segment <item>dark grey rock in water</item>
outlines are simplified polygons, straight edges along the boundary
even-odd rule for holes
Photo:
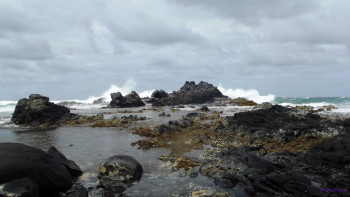
[[[109,107],[114,108],[121,108],[132,107],[145,106],[144,102],[141,99],[138,94],[134,91],[132,91],[132,92],[124,97],[122,95],[120,92],[115,93],[111,93],[111,97],[112,99],[109,105]]]
[[[72,187],[73,178],[78,174],[82,174],[75,171],[72,175],[70,168],[65,164],[69,163],[73,166],[77,165],[73,162],[68,160],[56,149],[47,153],[37,148],[17,143],[0,143],[0,158],[3,158],[0,164],[0,184],[10,184],[12,189],[7,190],[11,192],[22,192],[23,187],[30,186],[30,193],[34,192],[37,184],[40,196],[51,196],[59,192],[63,192]],[[26,178],[25,181],[21,179]]]
[[[50,125],[54,124],[60,120],[72,115],[67,107],[57,105],[51,102],[49,102],[49,98],[38,94],[31,94],[28,99],[26,98],[20,99],[17,104],[11,120],[16,124],[28,126],[38,126],[42,124],[46,124]]]
[[[30,179],[28,178],[20,178],[22,179],[17,179],[11,182],[4,184],[0,190],[0,196],[5,196],[22,197],[37,197],[39,194],[38,185]]]
[[[106,190],[110,190],[114,193],[121,193],[125,191],[129,187],[138,182],[141,178],[143,173],[143,169],[140,163],[131,156],[123,155],[116,155],[109,158],[104,162],[100,164],[98,171],[98,177],[100,180],[100,186]]]
[[[225,97],[216,87],[211,84],[205,82],[201,82],[197,84],[196,85],[194,81],[187,82],[189,81],[186,81],[179,91],[174,91],[174,92],[167,95],[164,94],[160,91],[155,91],[153,94],[156,99],[154,99],[150,102],[155,106],[177,105],[184,104],[199,104],[204,103],[213,102],[215,98],[220,98]]]

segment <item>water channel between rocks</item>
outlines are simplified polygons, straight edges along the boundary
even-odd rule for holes
[[[215,186],[213,180],[200,174],[194,177],[187,176],[181,171],[174,172],[170,163],[158,160],[158,156],[168,155],[170,151],[164,148],[155,148],[148,150],[142,150],[137,148],[137,146],[131,146],[131,143],[144,138],[137,135],[132,134],[132,130],[123,128],[94,128],[86,126],[78,127],[63,127],[51,130],[40,131],[23,128],[0,128],[0,142],[15,142],[37,147],[46,151],[50,146],[54,146],[64,154],[67,158],[76,162],[82,169],[85,173],[78,179],[84,186],[94,188],[98,184],[97,171],[99,164],[111,156],[118,154],[123,154],[130,155],[140,162],[143,167],[144,171],[143,177],[139,183],[127,189],[124,193],[128,196],[186,196],[190,195],[192,191],[203,190],[214,190],[223,192],[227,192],[230,196],[245,196],[243,190],[238,187],[231,189],[227,189]],[[93,110],[72,110],[73,113],[89,115],[94,115],[103,112],[107,113],[104,117],[122,116],[131,114],[150,118],[145,121],[137,124],[157,124],[164,123],[170,120],[177,120],[192,110],[182,110],[176,113],[171,113],[171,117],[167,118],[158,118],[159,112],[150,111],[146,111],[142,113],[115,113],[116,110],[105,109]],[[184,154],[199,162],[206,147],[202,150],[196,150]],[[170,109],[164,111],[170,113]],[[140,110],[138,109],[131,109],[134,111]]]

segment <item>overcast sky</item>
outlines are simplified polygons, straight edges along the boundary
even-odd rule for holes
[[[127,81],[135,83],[134,90],[139,91],[154,89],[178,90],[186,80],[205,81],[227,88],[257,89],[263,96],[270,93],[281,96],[350,96],[350,58],[349,54],[350,40],[350,1],[343,0],[194,0],[60,0],[0,0],[0,100],[15,100],[27,96],[31,93],[40,93],[54,99],[86,98],[100,95],[113,84],[122,87]]]

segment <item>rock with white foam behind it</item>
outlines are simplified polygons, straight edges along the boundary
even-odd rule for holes
[[[138,94],[134,91],[132,91],[132,92],[124,97],[120,92],[115,93],[111,93],[111,102],[109,103],[109,107],[112,108],[119,108],[134,107],[145,106],[144,102],[141,99]]]
[[[55,103],[49,102],[49,97],[42,96],[39,94],[30,94],[29,99],[25,98],[20,99],[17,104],[11,120],[15,124],[27,126],[32,126],[36,127],[45,124],[52,125],[65,118],[72,115],[67,107],[62,106],[54,104]]]

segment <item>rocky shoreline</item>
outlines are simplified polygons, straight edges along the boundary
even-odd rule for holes
[[[49,102],[49,98],[38,95],[32,95],[27,99],[23,99],[19,101],[12,119],[14,123],[39,129],[51,127],[72,126],[105,127],[123,127],[145,138],[134,142],[130,145],[142,149],[165,148],[170,150],[170,155],[162,155],[158,159],[172,164],[174,171],[181,171],[187,176],[194,177],[200,174],[212,178],[216,185],[226,188],[232,188],[238,185],[243,187],[247,196],[350,196],[349,188],[350,182],[348,175],[350,171],[350,120],[348,116],[339,117],[322,112],[331,110],[334,106],[325,106],[316,110],[309,107],[284,107],[267,103],[259,104],[242,98],[232,99],[225,97],[216,87],[202,81],[197,85],[193,82],[186,82],[180,90],[169,94],[161,90],[154,91],[150,100],[142,101],[135,91],[124,97],[120,93],[111,94],[112,100],[108,107],[116,108],[138,106],[143,108],[137,111],[127,110],[114,112],[126,116],[112,116],[106,119],[107,114],[97,114],[93,116],[78,115],[70,113],[69,109]],[[142,115],[152,111],[160,119],[166,119],[173,118],[182,108],[184,104],[195,109],[178,119],[152,125],[148,124],[149,118]],[[185,153],[194,150],[202,150],[206,146],[214,147],[204,153],[200,161],[187,157]],[[94,196],[111,193],[122,193],[128,186],[119,182],[115,189],[106,189],[105,185],[99,193]],[[232,116],[215,108],[227,106],[248,106],[244,111],[235,111]],[[189,196],[228,196],[228,194],[222,193],[193,191]],[[102,174],[106,174],[106,170],[111,170],[112,174],[120,171],[101,167],[98,171]],[[12,180],[0,181],[0,184],[7,183]],[[136,183],[142,177],[137,175]],[[121,180],[115,177],[107,180]]]

